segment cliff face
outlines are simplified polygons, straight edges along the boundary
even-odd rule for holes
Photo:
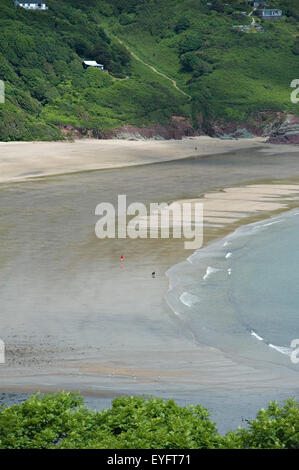
[[[292,115],[287,115],[285,119],[281,123],[270,135],[268,142],[278,144],[292,144],[299,145],[299,117]]]
[[[88,138],[113,139],[141,140],[145,139],[162,140],[171,140],[169,139],[181,140],[183,137],[199,135],[194,129],[189,119],[182,116],[172,116],[171,122],[169,124],[161,125],[153,125],[140,127],[136,126],[128,125],[105,132],[98,132],[90,130],[77,128],[72,126],[63,126],[60,128],[63,134],[68,137],[73,139]]]
[[[266,111],[253,116],[248,122],[239,122],[241,123],[220,121],[210,122],[206,127],[206,133],[211,136],[226,139],[251,138],[256,136],[268,138],[268,143],[287,144],[299,144],[299,117],[292,114],[287,115],[281,112],[276,112]]]
[[[279,112],[264,112],[252,119],[251,122],[240,122],[242,123],[217,121],[208,123],[203,126],[201,119],[198,119],[198,128],[196,131],[188,118],[180,116],[173,116],[169,124],[161,125],[153,125],[141,127],[129,125],[125,126],[101,133],[92,130],[76,128],[72,126],[63,126],[59,128],[65,136],[75,139],[86,138],[113,139],[141,140],[145,139],[162,140],[180,140],[184,137],[207,135],[225,140],[229,139],[252,138],[258,136],[268,138],[267,142],[277,144],[291,144],[299,145],[299,117],[291,114],[287,115]]]
[[[173,116],[169,125],[154,125],[143,127],[130,126],[130,125],[115,129],[102,135],[102,138],[108,138],[131,139],[135,140],[144,139],[154,139],[158,140],[162,139],[169,140],[171,139],[180,140],[184,137],[198,135],[194,129],[189,119],[181,116]]]

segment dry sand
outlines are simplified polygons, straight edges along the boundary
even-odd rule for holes
[[[153,141],[149,140],[143,141],[111,140],[80,140],[73,142],[26,142],[0,143],[0,182],[19,181],[38,177],[93,170],[117,168],[168,161],[197,156],[214,155],[244,149],[255,149],[263,143],[264,151],[272,154],[286,152],[286,146],[282,145],[265,144],[263,138],[243,139],[234,141],[217,139],[204,136],[200,137],[186,138],[180,141]],[[288,146],[288,152],[298,151],[298,147]]]
[[[299,205],[299,184],[280,184],[252,184],[238,187],[226,188],[220,191],[209,192],[196,198],[172,201],[182,207],[179,214],[172,213],[171,205],[161,211],[162,218],[160,217],[141,216],[134,219],[139,222],[139,231],[145,238],[149,232],[149,227],[154,228],[160,233],[161,226],[163,226],[162,217],[167,216],[164,220],[169,220],[172,226],[181,227],[181,233],[183,233],[182,225],[183,221],[183,205],[189,202],[191,209],[191,220],[194,224],[194,209],[196,203],[202,203],[203,207],[203,240],[205,244],[224,235],[240,226],[290,209]]]
[[[203,203],[204,215],[204,226],[208,226],[216,229],[215,234],[215,238],[220,234],[225,227],[232,225],[235,227],[243,224],[243,219],[256,219],[259,215],[262,218],[271,214],[287,210],[299,204],[299,184],[254,184],[241,187],[226,188],[221,191],[208,193],[204,195],[196,200],[186,200],[176,201],[182,204],[185,202],[199,202]]]

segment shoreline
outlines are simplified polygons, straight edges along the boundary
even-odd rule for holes
[[[254,150],[259,149],[267,153],[277,154],[298,151],[298,147],[290,145],[267,144],[263,138],[258,138],[234,140],[223,140],[206,136],[185,138],[180,141],[173,140],[167,141],[156,141],[100,140],[77,140],[72,143],[66,142],[0,142],[0,183],[28,181],[47,177],[101,170],[126,168],[135,166],[179,160],[195,157],[203,157],[250,149]]]
[[[209,228],[205,233],[202,248],[235,232],[238,228],[271,218],[299,207],[299,177],[286,180],[268,180],[264,182],[259,181],[250,182],[247,184],[239,184],[210,191],[200,196],[198,201],[204,203],[204,222]]]
[[[191,335],[183,329],[180,322],[169,309],[164,299],[168,286],[166,271],[192,254],[193,250],[184,251],[182,240],[178,242],[145,241],[140,243],[133,241],[118,243],[113,248],[127,254],[130,262],[122,274],[111,255],[110,248],[103,246],[104,265],[93,264],[93,258],[97,261],[99,245],[89,237],[86,246],[79,237],[80,245],[74,245],[78,262],[75,271],[82,271],[82,280],[86,274],[84,266],[87,262],[88,275],[96,269],[97,283],[105,282],[106,298],[101,299],[101,307],[98,313],[103,313],[99,324],[97,317],[83,315],[80,325],[86,336],[86,343],[82,342],[74,329],[71,339],[75,348],[63,347],[69,343],[52,325],[57,322],[67,325],[70,320],[76,326],[78,312],[70,316],[66,310],[63,316],[44,316],[44,325],[38,325],[36,332],[29,331],[31,324],[35,325],[38,318],[31,313],[26,317],[26,327],[19,330],[18,323],[23,315],[6,321],[6,325],[15,327],[16,339],[20,334],[21,344],[11,338],[9,354],[13,361],[1,370],[2,392],[25,393],[36,391],[80,390],[82,394],[106,398],[115,396],[115,389],[121,394],[144,394],[174,397],[189,395],[195,403],[198,392],[230,390],[235,393],[249,388],[258,392],[281,387],[281,392],[295,388],[296,378],[292,371],[285,377],[285,367],[278,366],[276,372],[259,370],[259,366],[239,364],[226,353],[219,362],[219,350],[215,347],[194,344]],[[231,182],[225,185],[207,184],[213,188],[197,192],[188,187],[188,192],[197,200],[203,199],[206,205],[208,218],[204,246],[234,231],[237,227],[268,218],[298,206],[297,193],[299,177],[284,177],[270,178],[252,178],[245,183]],[[18,187],[31,203],[31,196],[41,193],[42,203],[65,186],[73,199],[73,181],[80,181],[79,188],[94,178],[98,188],[105,179],[104,194],[118,174],[122,182],[129,172],[115,171],[104,174],[91,174],[39,182]],[[186,175],[184,168],[191,167],[191,172],[196,164],[196,160],[175,165],[169,162],[164,166],[167,179],[169,167],[173,169],[175,182],[178,175]],[[146,169],[142,172],[136,168],[130,174],[134,185],[136,175],[144,174],[148,177],[163,170],[163,165]],[[219,173],[221,167],[230,157],[223,154],[223,158],[211,158],[213,171]],[[154,282],[146,277],[155,265],[159,277]],[[208,173],[204,169],[210,166],[210,158],[206,158],[199,166],[204,175]],[[258,164],[264,153],[271,152],[258,144]],[[43,341],[45,331],[56,342],[49,344]],[[85,227],[84,216],[75,227]],[[120,333],[111,332],[111,323]],[[287,160],[277,157],[285,167]],[[63,235],[62,225],[57,225],[59,232]],[[181,194],[176,187],[172,194]],[[56,206],[47,208],[56,213]],[[122,299],[121,308],[116,296]],[[238,152],[236,161],[243,156]],[[92,207],[88,198],[87,208]],[[163,200],[159,192],[156,198]],[[47,308],[43,306],[41,312],[46,312]],[[57,338],[52,335],[53,331],[58,334]],[[11,207],[16,207],[12,198]],[[168,200],[187,201],[174,198]],[[5,211],[10,209],[3,203]],[[123,330],[127,334],[123,341]],[[65,203],[68,208],[70,204],[66,199]],[[152,200],[147,194],[145,200]],[[69,254],[63,251],[67,260]],[[156,184],[157,189],[163,179]],[[97,331],[100,326],[104,332]],[[95,347],[98,342],[102,348]],[[69,218],[70,212],[64,213]],[[81,206],[81,189],[79,202]],[[71,301],[70,310],[74,307]]]
[[[69,378],[73,375],[82,377],[81,386],[75,386],[67,380],[65,386],[43,385],[26,384],[1,386],[0,392],[4,393],[23,394],[33,393],[38,390],[43,393],[55,393],[63,389],[69,391],[79,391],[85,396],[108,399],[127,394],[139,395],[143,393],[153,395],[156,391],[149,389],[144,391],[144,385],[151,382],[170,387],[170,395],[174,393],[178,386],[183,384],[187,385],[186,391],[195,384],[200,385],[202,390],[208,390],[212,384],[220,389],[229,386],[236,391],[240,386],[242,390],[249,386],[258,390],[270,390],[277,381],[277,374],[269,373],[265,378],[262,369],[259,373],[256,368],[253,383],[251,377],[253,364],[239,364],[235,360],[215,346],[208,346],[203,343],[194,345],[203,363],[200,367],[199,376],[190,380],[195,371],[182,372],[174,369],[164,368],[153,369],[124,367],[116,361],[101,363],[93,360],[83,363],[79,361],[67,361],[67,371],[55,371],[56,379],[61,375]],[[232,212],[227,205],[225,211],[219,210],[222,215],[221,226],[219,226],[219,213],[212,231],[205,238],[202,248],[224,238],[229,234],[234,233],[239,227],[249,225],[262,220],[266,220],[299,207],[299,179],[294,178],[285,183],[273,181],[266,183],[251,183],[247,185],[236,185],[216,191],[210,191],[200,196],[198,200],[209,206],[207,218],[211,231],[211,212],[215,217],[215,211],[223,199],[228,196],[226,203],[230,201],[234,206]],[[122,392],[114,392],[115,386],[110,387],[107,383],[100,388],[94,383],[90,388],[85,382],[84,377],[88,380],[107,376],[112,376],[116,381],[119,376],[127,380]],[[217,357],[219,353],[223,355],[225,360],[219,365],[213,365],[210,376],[203,379],[201,375],[210,362],[210,356]],[[237,367],[242,379],[232,383],[229,377],[225,378],[222,370],[219,379],[218,375],[223,367],[229,369]],[[291,381],[280,387],[281,391],[296,385],[296,376]],[[243,207],[245,211],[242,218],[240,215],[240,205],[248,203],[253,204],[250,209]],[[169,283],[167,272],[182,261],[182,258],[165,271],[164,276]],[[185,260],[199,250],[182,251],[186,256]],[[238,220],[232,220],[232,214],[238,209]],[[195,353],[192,347],[184,352],[191,355]],[[134,390],[132,378],[135,386],[139,383],[141,388]],[[49,380],[52,374],[49,370],[45,375]],[[166,301],[173,316],[175,313],[167,301]],[[168,294],[170,286],[164,294],[165,301]],[[180,324],[180,320],[173,318],[174,322]],[[281,366],[278,366],[278,376],[280,376]],[[249,378],[243,379],[249,373]],[[44,376],[38,374],[36,378]],[[26,383],[31,376],[27,376]],[[238,206],[234,207],[237,200]],[[259,383],[262,379],[264,383]]]
[[[190,307],[194,304],[203,301],[199,293],[199,298],[189,293],[189,285],[187,285],[187,291],[182,281],[190,266],[196,266],[201,279],[205,280],[218,271],[227,271],[229,277],[232,272],[231,268],[223,267],[218,266],[221,258],[229,258],[238,252],[235,253],[230,251],[234,240],[239,240],[243,237],[253,233],[252,237],[256,237],[259,232],[254,233],[255,229],[264,228],[279,223],[283,220],[288,220],[298,215],[299,203],[297,196],[296,202],[290,203],[282,209],[271,212],[267,212],[262,216],[249,218],[246,223],[238,223],[233,230],[229,230],[211,239],[201,248],[196,250],[187,258],[183,261],[171,267],[166,273],[169,283],[169,288],[166,296],[169,307],[178,317],[184,319],[188,314],[186,307]],[[291,349],[284,344],[278,346],[256,333],[252,328],[246,329],[246,333],[258,340],[259,344],[267,348],[271,348],[284,356],[280,356],[282,365],[288,367],[288,363]],[[238,357],[237,362],[254,365],[254,358],[241,352],[240,357],[237,352],[235,357]],[[273,358],[265,357],[261,360],[266,363],[279,365],[279,356]],[[225,352],[214,339],[213,343],[203,340],[198,340],[200,345],[209,345],[213,347],[216,343],[220,351]],[[179,283],[176,282],[177,274],[181,274]],[[299,190],[299,180],[297,186],[297,195]],[[207,263],[206,258],[210,256],[210,261]],[[196,334],[193,339],[197,341]],[[242,249],[247,246],[243,244]],[[217,268],[213,269],[216,264]]]
[[[62,369],[61,360],[51,378],[51,368],[46,368],[44,372],[38,371],[35,377],[23,370],[24,377],[10,377],[10,385],[0,387],[0,399],[3,404],[9,405],[21,403],[34,393],[56,393],[62,390],[81,393],[87,407],[98,410],[110,408],[113,399],[125,395],[136,395],[155,396],[165,399],[174,399],[179,406],[195,405],[199,404],[207,408],[220,433],[224,434],[231,429],[235,429],[247,419],[254,419],[258,410],[267,406],[270,401],[276,400],[280,403],[291,396],[297,398],[299,393],[297,375],[294,371],[286,374],[285,367],[277,366],[275,372],[257,368],[255,364],[244,364],[236,362],[229,354],[223,354],[221,350],[204,344],[183,351],[180,342],[174,344],[175,353],[168,352],[168,358],[165,358],[165,350],[155,352],[149,360],[147,351],[138,351],[137,355],[142,357],[142,369],[133,367],[134,359],[115,353],[108,363],[98,362],[99,358],[95,357],[85,363],[64,358],[66,367]],[[247,225],[257,220],[265,220],[283,212],[287,212],[298,206],[299,202],[289,201],[288,206],[275,211],[265,212],[261,215],[256,214],[249,220],[242,219],[241,225]],[[237,230],[228,224],[217,237],[206,244],[210,244]],[[172,322],[181,328],[180,321]],[[211,191],[205,194],[215,194],[215,191]],[[234,184],[234,188],[241,187]],[[296,183],[294,178],[292,184]]]

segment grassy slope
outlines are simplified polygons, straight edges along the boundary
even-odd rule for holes
[[[299,53],[297,11],[290,0],[273,0],[271,5],[283,7],[290,16],[282,21],[264,23],[265,32],[261,34],[247,34],[236,32],[231,24],[250,23],[250,19],[235,12],[246,9],[242,0],[231,0],[230,6],[223,7],[224,0],[214,0],[213,5],[218,5],[217,11],[207,6],[205,0],[149,0],[142,2],[135,0],[48,0],[49,12],[28,12],[20,8],[15,9],[12,0],[2,0],[0,15],[0,78],[6,83],[6,103],[0,105],[0,140],[47,140],[63,138],[58,126],[74,126],[89,134],[99,136],[108,130],[127,124],[141,126],[155,123],[166,124],[173,114],[191,115],[195,124],[197,117],[240,121],[252,119],[252,115],[264,110],[284,111],[298,113],[298,107],[290,102],[290,82],[299,75],[298,62]],[[176,81],[179,87],[192,96],[192,101],[175,89],[170,81],[160,76],[132,57],[119,43],[117,38],[121,39],[143,60]],[[94,70],[83,71],[81,64],[82,59],[87,57],[105,63],[111,71],[110,75]],[[177,25],[181,19],[187,20],[187,27],[178,30]],[[187,67],[183,60],[189,56],[192,63]],[[297,55],[293,52],[297,40]],[[123,78],[129,73],[130,79]]]
[[[272,110],[298,113],[298,107],[290,103],[290,83],[299,73],[298,56],[292,52],[298,32],[298,23],[293,16],[276,22],[262,22],[265,32],[246,34],[234,31],[232,24],[250,24],[250,19],[237,14],[238,11],[249,10],[242,2],[235,1],[235,6],[225,7],[224,11],[218,12],[206,6],[206,1],[185,0],[178,2],[167,0],[160,2],[151,0],[135,13],[130,12],[124,20],[125,11],[120,14],[120,23],[129,22],[123,25],[105,20],[114,33],[120,37],[138,54],[146,61],[153,64],[161,71],[176,79],[182,88],[193,96],[194,114],[203,114],[210,118],[223,118],[227,120],[242,120],[261,110]],[[196,34],[202,41],[201,47],[191,50],[200,60],[211,65],[213,70],[199,76],[193,71],[184,71],[180,59],[180,44],[185,38]],[[181,17],[187,18],[190,24],[187,29],[177,34],[175,30],[176,24]],[[285,7],[284,0],[271,2],[273,7]]]
[[[101,27],[102,21],[95,8],[85,4],[83,12],[75,7],[77,2],[49,0],[50,11],[46,12],[30,12],[14,7],[12,0],[3,0],[0,16],[0,78],[6,82],[6,103],[0,105],[0,140],[47,140],[63,138],[58,126],[74,126],[89,134],[100,136],[102,132],[127,124],[144,125],[155,123],[166,124],[174,113],[187,114],[186,99],[175,90],[169,81],[159,76],[131,58],[119,42],[106,36]],[[110,75],[93,69],[83,70],[81,63],[83,58],[91,58],[105,63],[110,71]],[[130,78],[126,79],[128,73]]]

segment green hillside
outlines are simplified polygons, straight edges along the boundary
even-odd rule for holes
[[[207,126],[211,120],[237,121],[254,120],[260,111],[278,111],[298,113],[298,107],[290,102],[290,82],[299,76],[298,58],[299,54],[298,12],[292,0],[272,0],[271,6],[281,8],[286,16],[282,20],[267,22],[257,19],[255,24],[263,26],[262,32],[250,27],[247,33],[233,26],[250,24],[253,19],[241,13],[253,10],[244,0],[213,0],[209,6],[205,0],[105,0],[48,0],[49,11],[29,11],[15,7],[13,0],[1,0],[0,19],[0,78],[6,84],[6,103],[0,105],[0,140],[49,140],[63,138],[60,127],[79,129],[82,135],[101,137],[105,132],[128,124],[139,126],[169,123],[172,115],[190,116],[195,127],[200,122]],[[96,60],[105,65],[109,73],[93,69],[83,70],[82,59]]]
[[[152,0],[141,3],[135,0],[114,0],[115,7],[113,17],[107,18],[107,23],[114,34],[122,39],[138,54],[149,63],[155,64],[157,68],[177,80],[181,87],[192,96],[193,116],[200,115],[205,118],[223,118],[227,120],[243,120],[262,110],[276,110],[298,113],[298,108],[290,102],[290,82],[299,76],[299,51],[298,10],[293,0],[279,0],[267,2],[270,7],[282,9],[285,17],[278,21],[265,21],[254,17],[257,25],[264,29],[258,32],[254,27],[249,28],[249,32],[243,32],[234,26],[251,25],[252,17],[244,16],[242,12],[250,13],[253,9],[245,0],[213,0],[209,6],[206,0],[184,0],[180,1],[168,0]],[[115,21],[115,11],[118,15],[118,25]]]
[[[50,8],[47,12],[27,11],[19,7],[15,8],[12,0],[1,0],[0,19],[0,77],[6,84],[6,103],[0,105],[0,140],[49,140],[63,138],[58,126],[73,126],[81,129],[83,134],[99,137],[102,132],[127,124],[146,125],[153,123],[167,123],[172,115],[178,112],[182,114],[189,112],[184,109],[186,100],[164,79],[132,59],[126,49],[117,41],[107,36],[102,27],[102,21],[94,2],[85,2],[84,12],[78,8],[83,2],[54,0],[47,2]],[[90,68],[85,71],[82,66],[82,59],[98,60],[109,70],[109,74]]]

